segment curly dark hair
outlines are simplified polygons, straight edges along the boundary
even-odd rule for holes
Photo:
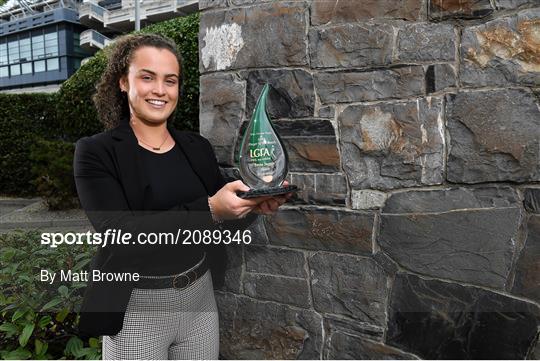
[[[170,39],[160,35],[148,33],[149,34],[132,34],[119,37],[113,44],[107,56],[108,60],[106,68],[99,82],[96,87],[97,91],[92,98],[96,108],[98,116],[100,120],[106,129],[111,129],[119,125],[123,119],[129,119],[130,113],[127,94],[122,92],[119,85],[119,81],[122,76],[127,75],[131,61],[136,50],[145,46],[168,50],[172,52],[177,58],[180,70],[179,93],[179,99],[181,99],[183,94],[184,79],[183,60],[181,55],[178,51],[175,43]],[[173,120],[177,109],[175,110],[167,120]]]

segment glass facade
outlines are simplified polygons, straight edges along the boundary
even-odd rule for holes
[[[0,38],[0,77],[7,77],[51,71],[56,71],[60,70],[59,37],[59,31],[49,29],[45,30],[41,29],[11,37]],[[83,57],[88,55],[80,47],[80,34],[73,31],[73,47],[72,52],[77,55]],[[80,59],[74,62],[76,69],[80,66]]]
[[[94,51],[88,51],[80,47],[80,33],[86,29],[78,21],[78,14],[74,9],[62,8],[56,8],[49,11],[30,15],[24,19],[0,24],[0,91],[4,90],[51,84],[60,84],[71,76],[79,67],[82,59],[92,55]]]

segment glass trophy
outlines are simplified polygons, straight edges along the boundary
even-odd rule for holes
[[[259,97],[251,119],[244,133],[239,152],[239,170],[244,182],[251,188],[249,192],[241,192],[237,195],[242,198],[251,198],[263,196],[281,195],[298,190],[293,184],[286,187],[282,186],[288,172],[288,156],[284,146],[273,126],[266,110],[266,105],[268,93],[270,88],[269,84],[266,83]]]

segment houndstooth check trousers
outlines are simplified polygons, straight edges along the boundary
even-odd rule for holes
[[[103,359],[217,359],[219,354],[219,329],[218,314],[213,289],[210,270],[204,275],[187,288],[181,290],[172,288],[162,289],[134,289],[131,295],[124,318],[123,328],[116,336],[103,336]]]

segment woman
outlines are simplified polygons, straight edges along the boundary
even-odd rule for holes
[[[139,280],[91,282],[87,288],[81,312],[80,329],[85,335],[103,335],[103,355],[105,359],[214,359],[218,357],[219,336],[217,312],[212,286],[211,269],[214,277],[223,275],[224,250],[216,246],[176,244],[147,245],[136,240],[151,233],[173,233],[198,230],[239,229],[246,227],[253,218],[249,213],[272,214],[285,202],[286,197],[260,198],[245,200],[236,196],[236,192],[250,190],[240,181],[226,183],[221,176],[213,151],[208,141],[197,134],[177,131],[167,123],[172,119],[181,94],[183,73],[181,58],[173,42],[158,35],[126,35],[116,41],[94,99],[100,119],[109,130],[78,141],[75,154],[74,171],[80,201],[96,231],[103,234],[108,230],[119,230],[132,236],[130,241],[100,248],[91,267],[101,273],[141,275]]]

